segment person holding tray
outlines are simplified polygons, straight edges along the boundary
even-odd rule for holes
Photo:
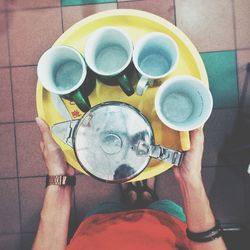
[[[36,121],[43,137],[40,145],[48,171],[46,179],[46,192],[39,225],[35,240],[33,244],[32,250],[49,249],[57,250],[64,249],[72,250],[91,249],[161,249],[175,249],[208,250],[212,249],[220,250],[227,249],[222,237],[222,231],[219,221],[215,219],[206,194],[201,175],[201,166],[203,150],[204,137],[202,129],[197,129],[190,132],[191,148],[186,154],[180,167],[173,167],[174,174],[182,194],[185,214],[180,206],[169,200],[159,200],[154,189],[154,178],[145,181],[121,185],[122,193],[122,199],[126,204],[111,203],[106,202],[94,211],[88,213],[67,246],[70,211],[72,194],[72,188],[75,184],[74,169],[66,163],[62,150],[53,139],[48,125],[41,119],[37,117]]]

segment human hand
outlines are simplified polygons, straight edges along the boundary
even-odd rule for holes
[[[48,174],[51,175],[74,175],[74,169],[68,165],[65,159],[63,152],[56,142],[54,140],[52,137],[49,126],[40,118],[36,117],[36,122],[39,128],[41,133],[42,139],[40,143],[40,147],[43,154],[43,157],[48,170]]]
[[[204,144],[204,137],[203,130],[204,129],[200,128],[190,132],[190,136],[191,146],[190,150],[186,152],[182,163],[180,166],[174,166],[173,170],[174,172],[175,177],[180,183],[180,181],[184,181],[190,183],[201,179],[201,171],[202,159]]]

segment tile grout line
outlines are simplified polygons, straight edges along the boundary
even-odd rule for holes
[[[63,17],[63,13],[61,1],[60,2],[60,7],[61,19],[61,23],[62,33],[64,33],[64,28]]]
[[[120,3],[116,0],[114,1],[110,0],[110,2],[93,3],[83,4],[66,5],[62,5],[60,0],[60,4],[59,5],[51,6],[34,7],[27,7],[14,9],[10,9],[6,8],[5,10],[0,10],[0,14],[2,12],[13,12],[24,11],[35,10],[52,9],[63,7],[72,7],[77,6],[94,5],[102,5],[114,3]],[[142,0],[135,0],[138,1],[144,1]],[[128,2],[130,2],[129,0]]]
[[[16,126],[14,122],[14,135],[15,151],[16,165],[17,183],[18,198],[19,210],[19,219],[20,241],[20,246],[22,243],[22,234],[21,236],[22,228],[22,224],[21,205],[20,188],[20,184],[18,176],[19,176],[18,165],[17,146],[17,145]],[[5,16],[6,20],[7,38],[9,62],[9,64],[11,64],[10,51],[10,46],[9,29],[9,25],[8,14],[6,11]],[[15,123],[14,106],[14,95],[13,91],[12,72],[12,68],[10,68],[10,85],[11,89],[12,105],[13,116],[13,120]]]
[[[234,36],[235,50],[235,58],[236,66],[237,82],[237,86],[238,96],[237,94],[238,100],[238,106],[240,102],[241,95],[239,87],[239,80],[238,63],[238,58],[237,54],[238,56],[237,50],[238,46],[237,41],[237,32],[236,21],[235,4],[235,0],[232,0],[232,9],[233,25]]]
[[[15,125],[16,124],[31,123],[35,123],[35,120],[29,120],[31,121],[26,120],[28,121],[11,121],[1,122],[0,120],[0,125],[6,125],[11,124]]]
[[[28,65],[29,64],[25,65],[14,65],[4,66],[0,66],[0,69],[11,68],[26,67],[33,67],[38,65],[36,64],[32,64]]]
[[[90,3],[84,4],[86,3],[80,4],[76,4],[66,5],[62,5],[60,6],[67,7],[81,6],[92,5],[100,5],[104,4],[102,5],[106,4],[119,3],[119,1],[117,0],[111,0],[108,2],[103,2],[97,3],[99,2]],[[144,1],[142,0],[133,0],[133,2],[140,1]],[[132,2],[130,1],[124,1],[127,2]]]
[[[235,64],[236,70],[235,68],[237,77],[236,79],[237,83],[237,91],[238,103],[238,107],[239,107],[241,96],[240,90],[239,87],[239,76],[238,65],[238,61],[237,50],[235,50]]]
[[[0,233],[0,238],[1,236],[14,235],[19,235],[22,233],[14,232],[9,232],[5,233]]]
[[[56,6],[51,6],[35,7],[29,7],[25,8],[25,7],[23,8],[11,9],[7,9],[3,12],[11,13],[12,12],[27,11],[32,10],[37,10],[50,9],[54,9],[60,7],[60,5]]]
[[[235,0],[232,0],[232,11],[233,23],[234,39],[235,49],[236,51],[238,47],[237,40],[237,33],[236,22],[235,7]]]
[[[35,120],[25,120],[27,121],[23,120],[25,121],[16,121],[13,123],[17,124],[28,123],[35,123]]]
[[[177,24],[176,11],[176,5],[175,0],[173,0],[174,10],[174,15],[175,25],[177,28]]]
[[[42,175],[38,175],[28,176],[18,176],[17,178],[17,176],[1,177],[0,176],[0,180],[7,180],[18,179],[16,178],[20,179],[24,179],[35,178],[41,178],[46,177],[46,174]],[[80,176],[84,174],[80,172],[78,172],[74,174],[77,176]]]
[[[213,51],[199,51],[198,50],[199,54],[212,53],[216,53],[231,52],[236,51],[236,49],[227,49],[229,50],[225,50]]]
[[[37,178],[43,178],[47,176],[45,175],[37,175],[33,176],[26,176],[12,177],[14,176],[10,177],[0,177],[0,180],[9,180],[18,179],[22,179]]]

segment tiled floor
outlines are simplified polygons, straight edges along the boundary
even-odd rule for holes
[[[237,115],[239,100],[246,77],[246,65],[250,60],[250,0],[244,0],[204,0],[199,3],[194,0],[137,0],[133,1],[123,0],[46,0],[42,1],[24,0],[0,0],[0,155],[0,249],[30,249],[37,226],[44,193],[44,177],[46,173],[39,147],[39,133],[34,121],[36,114],[35,100],[36,82],[36,68],[37,62],[42,53],[51,46],[60,35],[74,23],[89,15],[105,10],[121,8],[138,9],[151,12],[160,16],[175,24],[186,33],[197,47],[206,66],[210,82],[210,86],[214,99],[214,109],[211,117],[205,127],[205,152],[203,162],[203,176],[209,197],[216,216],[224,223],[239,223],[246,226],[250,224],[250,176],[246,174],[246,167],[240,164],[225,164],[218,159],[218,153],[225,139],[232,130]],[[80,220],[86,212],[104,200],[119,200],[119,188],[115,185],[100,183],[87,176],[78,175],[74,198],[72,202],[72,220]],[[160,198],[168,197],[178,203],[182,204],[178,187],[174,179],[172,171],[170,170],[158,176],[157,188]]]

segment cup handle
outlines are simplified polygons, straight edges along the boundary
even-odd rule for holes
[[[137,85],[136,90],[136,94],[140,96],[142,96],[144,92],[145,92],[149,85],[150,86],[151,86],[153,82],[153,80],[151,80],[143,76],[142,75]]]
[[[83,95],[80,91],[79,89],[73,92],[71,97],[72,99],[80,109],[81,111],[86,112],[89,110],[90,110],[91,107],[88,97],[84,96]]]
[[[150,156],[156,159],[165,161],[166,162],[172,164],[176,166],[180,166],[182,162],[184,156],[184,152],[182,152],[175,150],[169,149],[165,147],[158,145],[151,145],[150,152]]]
[[[125,93],[126,95],[130,96],[134,93],[134,89],[131,83],[128,78],[124,73],[123,75],[119,76],[118,81],[121,88]]]

